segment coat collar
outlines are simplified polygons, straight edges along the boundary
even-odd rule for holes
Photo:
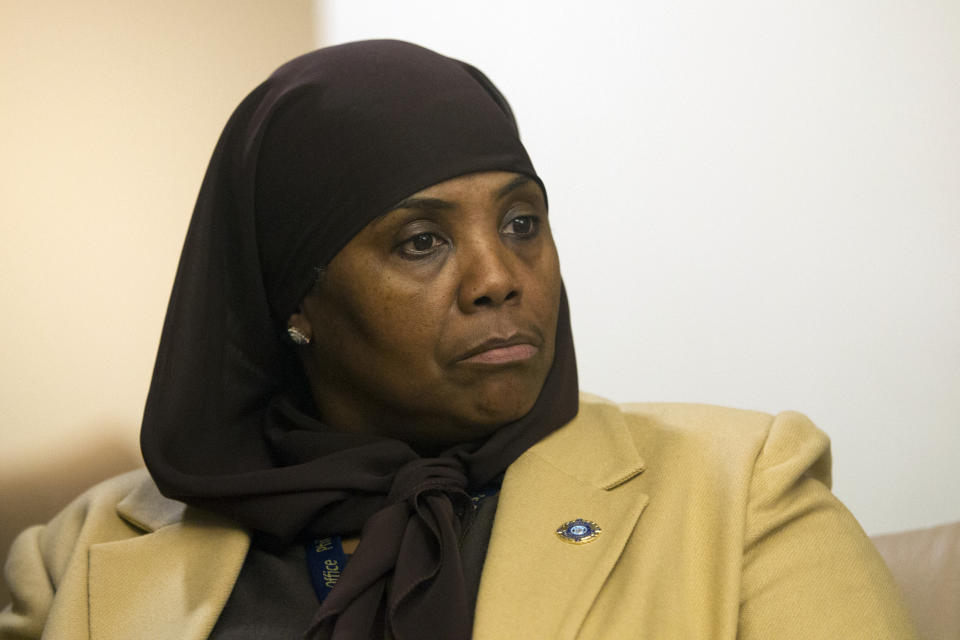
[[[593,395],[582,393],[579,413],[573,421],[529,449],[528,454],[540,457],[568,475],[586,484],[608,490],[616,487],[642,472],[646,466],[638,451],[625,419],[618,406]]]
[[[168,498],[162,495],[154,482],[146,476],[126,497],[117,504],[117,511],[119,516],[131,524],[146,532],[152,532],[169,525],[182,521],[187,507],[185,503]]]
[[[595,402],[584,396],[579,415],[573,421],[530,449],[507,469],[482,576],[475,617],[474,638],[537,637],[574,637],[631,535],[648,501],[639,484],[627,481],[644,471],[644,463],[637,450],[625,419],[615,405]],[[594,541],[572,545],[555,534],[559,526],[578,518],[594,521],[603,531]]]

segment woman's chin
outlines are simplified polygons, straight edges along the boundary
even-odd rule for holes
[[[416,431],[416,435],[408,433],[407,437],[399,436],[420,452],[434,453],[458,444],[485,439],[502,427],[524,417],[536,403],[537,393],[523,393],[514,388],[508,392],[504,390],[497,394],[475,396],[442,419],[434,422],[433,428],[428,427],[422,422],[411,428]]]
[[[505,388],[495,388],[488,390],[476,397],[471,408],[471,421],[478,426],[486,427],[491,432],[502,426],[518,420],[528,413],[533,407],[539,394],[540,386],[533,388],[528,385],[512,385]]]

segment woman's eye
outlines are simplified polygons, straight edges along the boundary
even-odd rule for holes
[[[539,221],[536,216],[528,215],[523,216],[519,216],[508,221],[503,230],[505,234],[522,237],[531,237],[537,234]]]
[[[445,242],[434,233],[420,233],[406,240],[401,246],[402,255],[407,258],[416,258],[423,257],[430,254]]]

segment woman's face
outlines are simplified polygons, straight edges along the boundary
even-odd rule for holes
[[[523,175],[501,172],[483,172],[451,179],[417,192],[368,225],[332,260],[316,290],[305,298],[290,322],[311,337],[311,344],[303,349],[303,360],[322,418],[336,428],[395,437],[428,449],[482,437],[529,412],[537,398],[553,360],[561,285],[557,254],[548,223],[544,197],[537,183]]]

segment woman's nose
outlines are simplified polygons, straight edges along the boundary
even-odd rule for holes
[[[519,301],[522,289],[517,277],[516,258],[499,240],[486,243],[479,243],[464,252],[465,264],[459,292],[459,303],[464,313],[471,313],[487,308],[497,307],[507,303]]]

